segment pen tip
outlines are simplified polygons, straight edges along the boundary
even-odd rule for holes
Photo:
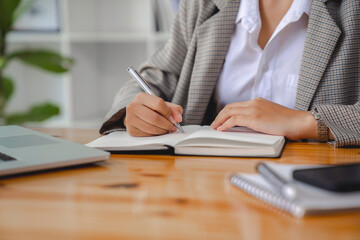
[[[184,129],[183,129],[179,123],[175,123],[175,124],[179,131],[182,131],[180,132],[185,133]]]

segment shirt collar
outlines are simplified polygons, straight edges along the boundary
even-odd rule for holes
[[[298,20],[302,17],[303,14],[305,14],[309,16],[310,14],[311,7],[313,0],[294,0],[289,10],[285,16],[286,20],[290,22],[294,22]]]
[[[249,25],[254,25],[260,21],[259,1],[257,0],[241,0],[239,9],[238,14],[236,20],[236,24],[240,23],[242,19],[247,19]],[[286,15],[291,17],[291,18],[295,17],[298,19],[305,13],[310,16],[310,13],[311,7],[313,0],[294,0],[287,14]]]
[[[236,20],[236,24],[240,23],[242,19],[247,19],[253,23],[255,24],[259,19],[260,21],[259,8],[259,4],[258,0],[241,0],[238,13]]]

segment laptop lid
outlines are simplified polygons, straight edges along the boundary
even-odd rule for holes
[[[110,154],[106,152],[69,141],[53,137],[49,135],[32,130],[17,126],[0,126],[0,176],[15,174],[34,171],[90,163],[109,159]]]

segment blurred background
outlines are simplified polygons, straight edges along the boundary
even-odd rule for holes
[[[24,111],[35,104],[43,102],[51,102],[58,106],[60,110],[59,114],[45,121],[25,123],[29,126],[60,127],[93,128],[99,128],[112,104],[113,99],[118,89],[130,78],[126,70],[128,66],[138,66],[158,49],[167,40],[171,23],[176,13],[179,0],[22,0],[29,2],[29,6],[14,24],[6,39],[8,52],[20,49],[35,49],[44,48],[52,50],[64,56],[72,58],[74,62],[70,70],[62,74],[48,73],[16,61],[10,62],[3,72],[12,77],[16,87],[6,107],[6,113],[15,113]]]

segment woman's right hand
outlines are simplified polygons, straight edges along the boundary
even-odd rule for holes
[[[166,102],[162,99],[156,96],[151,95],[146,93],[139,93],[136,97],[126,108],[126,115],[124,119],[124,124],[128,132],[131,136],[140,137],[148,136],[161,135],[171,132],[175,132],[177,129],[171,121],[182,122],[182,116],[183,110],[181,106],[172,103]]]

